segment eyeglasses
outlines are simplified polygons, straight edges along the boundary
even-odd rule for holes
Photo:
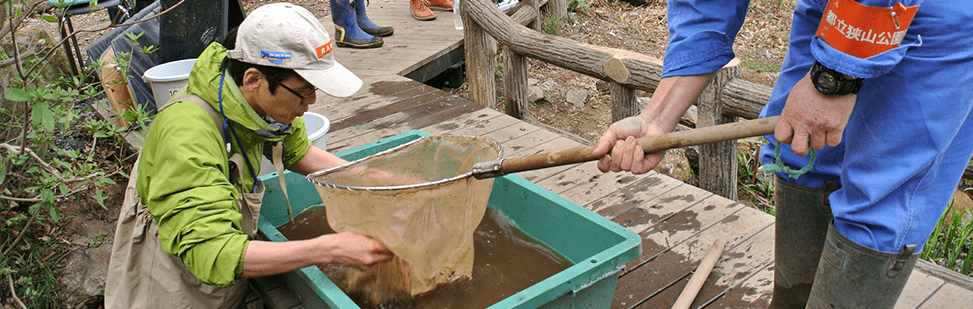
[[[282,87],[293,94],[301,99],[301,102],[303,102],[313,95],[315,94],[318,89],[317,87],[314,87],[313,91],[307,94],[308,95],[303,95],[296,91],[288,87],[278,80],[273,80],[278,83],[278,85]],[[267,77],[268,80],[271,80],[271,77]]]

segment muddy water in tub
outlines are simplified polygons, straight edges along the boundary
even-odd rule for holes
[[[474,242],[475,253],[472,278],[456,281],[415,297],[409,301],[375,306],[350,295],[362,308],[485,308],[506,298],[569,267],[570,262],[525,236],[506,217],[489,208],[487,213],[475,231]],[[323,207],[313,207],[297,216],[293,222],[277,229],[290,240],[301,240],[335,232],[328,226],[326,214]],[[329,264],[318,267],[337,283],[336,276],[340,276],[342,266]]]

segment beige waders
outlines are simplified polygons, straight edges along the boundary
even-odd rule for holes
[[[158,226],[146,205],[142,203],[136,189],[138,164],[138,159],[131,172],[115,233],[105,291],[105,303],[107,309],[122,308],[238,308],[243,306],[248,287],[247,279],[237,279],[232,286],[219,287],[203,283],[176,257],[165,252],[160,245]],[[263,182],[255,182],[253,193],[241,194],[239,210],[243,216],[241,227],[251,240],[256,239],[257,223],[264,191]],[[230,156],[231,168],[231,181],[239,181],[244,159],[238,153]],[[190,101],[206,109],[219,124],[212,107],[199,99],[181,97],[172,101]],[[239,168],[232,168],[233,163]]]

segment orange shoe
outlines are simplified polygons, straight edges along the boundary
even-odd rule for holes
[[[414,18],[421,21],[433,20],[437,17],[436,13],[429,9],[430,0],[410,0],[410,9],[412,14]]]
[[[451,0],[430,0],[429,6],[431,10],[438,11],[453,11],[453,1]]]

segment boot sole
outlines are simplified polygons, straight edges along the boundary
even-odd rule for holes
[[[375,33],[367,31],[364,29],[362,30],[370,35],[377,37],[387,37],[393,35],[394,31],[390,31],[386,33],[381,33],[375,32]]]
[[[430,10],[434,11],[438,11],[453,12],[453,8],[448,8],[434,7],[430,6]]]
[[[384,42],[383,41],[367,44],[356,44],[340,41],[336,41],[336,45],[339,47],[348,47],[360,49],[375,48],[380,47],[382,46]]]

